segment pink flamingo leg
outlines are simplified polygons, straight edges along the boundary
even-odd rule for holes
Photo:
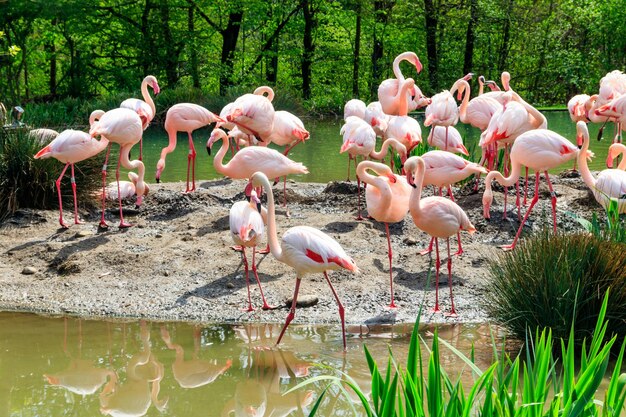
[[[440,258],[438,246],[438,240],[439,239],[435,238],[436,258],[436,303],[433,312],[438,312],[440,311],[438,301],[438,288],[439,282],[440,262]]]
[[[118,197],[120,216],[120,223],[118,227],[121,229],[123,228],[127,228],[132,226],[131,224],[124,222],[123,215],[122,203],[121,192],[119,182],[120,174],[120,170],[121,156],[118,160],[116,172],[116,178],[118,193]],[[120,155],[122,151],[122,149],[121,148],[120,151]]]
[[[243,262],[244,260],[245,275],[247,288],[248,300],[248,307],[247,309],[243,309],[243,311],[250,312],[255,310],[252,306],[251,301],[250,287],[249,276],[249,266],[248,261],[246,255],[245,248],[246,247],[242,248]]]
[[[509,149],[509,145],[505,145],[504,164],[503,169],[504,167],[504,175],[507,176],[509,175],[508,163]],[[507,219],[507,207],[508,187],[504,185],[504,202],[503,215],[503,219]]]
[[[186,192],[190,192],[196,190],[195,183],[195,168],[196,152],[192,137],[191,132],[188,132],[189,148],[188,160],[187,175],[187,188]],[[189,166],[191,162],[192,188],[189,187],[189,174],[190,168]]]
[[[329,285],[338,305],[338,310],[342,325],[342,329],[343,343],[344,351],[346,350],[346,346],[345,323],[345,310],[328,276],[326,271],[323,272],[324,276],[326,280]]]
[[[75,224],[82,224],[82,223],[79,219],[78,215],[77,194],[77,188],[75,179],[74,168],[74,164],[71,164],[71,183],[73,192],[74,202],[74,204]]]
[[[273,309],[274,307],[269,305],[266,300],[262,287],[260,279],[258,275],[255,257],[256,249],[256,247],[253,247],[252,266],[253,273],[258,284],[263,303],[262,309],[265,310]]]
[[[557,231],[556,207],[557,201],[557,199],[556,194],[552,186],[548,173],[548,171],[544,171],[547,183],[549,187],[551,199],[552,212],[553,218],[553,228],[555,235]]]
[[[515,247],[521,233],[523,227],[539,197],[539,172],[536,172],[535,194],[525,215],[520,225],[515,237],[513,241],[510,245],[505,245],[501,246],[502,249],[507,250],[513,250]]]
[[[521,210],[520,197],[520,193],[519,178],[516,182],[515,186],[516,188],[516,202],[518,218],[518,221],[521,221]]]
[[[448,126],[446,126],[445,129],[445,149],[443,150],[448,151]]]
[[[361,214],[361,194],[360,179],[358,175],[356,175],[357,183],[358,204],[358,215],[356,218],[357,221],[359,221],[363,220],[363,218]]]
[[[458,248],[457,252],[453,255],[458,256],[459,256],[463,254],[464,252],[462,246],[460,232],[457,232],[457,236]],[[448,194],[451,200],[451,201],[455,202],[455,199],[454,199],[452,190],[450,185],[448,185]]]
[[[450,294],[451,305],[451,309],[447,316],[451,316],[456,317],[457,315],[455,308],[453,297],[452,284],[452,276],[451,272],[452,264],[452,258],[450,255],[450,245],[449,238],[446,239],[447,243],[447,250],[448,258],[447,263],[448,275],[448,279]]]
[[[107,150],[104,163],[102,169],[102,207],[101,220],[99,226],[101,228],[108,228],[108,224],[105,221],[104,215],[105,211],[106,203],[106,185],[107,165],[110,153],[111,148],[111,144],[108,144]]]
[[[143,137],[140,138],[139,147],[139,160],[142,161],[143,149]]]
[[[390,288],[391,298],[391,302],[389,306],[389,308],[397,308],[397,307],[394,301],[393,281],[392,268],[392,249],[390,240],[390,236],[389,227],[388,223],[385,223],[385,227],[386,231],[388,246],[389,269]]]
[[[292,303],[290,311],[286,319],[285,323],[277,340],[276,345],[278,346],[288,326],[295,316],[295,313],[297,301],[297,297],[301,281],[301,277],[297,277],[296,282]]]
[[[262,254],[268,254],[270,251],[269,243],[268,243],[265,248],[260,250],[259,253]]]
[[[348,159],[347,176],[347,182],[350,182],[350,174],[351,162],[352,156],[348,154],[349,159]]]
[[[62,198],[60,184],[61,186],[61,181],[70,163],[68,162],[65,166],[56,182],[55,182],[57,190],[59,202],[59,206],[60,212],[59,221],[60,225],[64,228],[68,228],[69,226],[63,222],[62,202]]]
[[[528,167],[525,167],[525,179],[524,192],[524,196],[523,203],[525,207],[527,204],[528,185],[528,171],[529,171]]]

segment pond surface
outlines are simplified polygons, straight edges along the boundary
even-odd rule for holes
[[[254,416],[306,416],[327,382],[322,382],[283,396],[285,391],[309,377],[324,374],[336,374],[336,370],[344,370],[369,393],[369,374],[362,347],[365,342],[382,369],[385,365],[389,346],[399,362],[406,358],[412,325],[381,328],[368,332],[365,327],[349,328],[348,353],[342,354],[340,326],[290,326],[279,350],[273,346],[282,324],[226,325],[196,325],[184,323],[159,323],[88,320],[73,318],[52,318],[20,313],[0,313],[0,416],[95,416],[107,414],[117,416],[242,416],[254,408],[265,411]],[[492,332],[497,342],[503,339],[501,332],[484,325],[439,326],[439,335],[468,356],[472,343],[477,347],[476,364],[485,370],[492,360],[491,341]],[[354,415],[346,398],[327,395],[318,416]],[[452,377],[459,374],[462,364],[451,351],[441,346],[441,364]],[[420,332],[430,347],[433,328],[425,328]],[[472,379],[471,372],[467,371],[462,374],[469,384]]]
[[[324,183],[346,179],[347,155],[338,153],[342,140],[339,131],[343,123],[342,119],[322,120],[304,120],[305,126],[311,133],[311,137],[306,143],[298,145],[290,153],[289,157],[307,166],[310,173],[306,175],[290,176],[297,181]],[[168,146],[168,138],[164,129],[160,127],[149,128],[144,135],[144,161],[146,165],[146,178],[149,183],[154,181],[156,166],[162,148]],[[166,182],[185,181],[187,165],[188,141],[186,133],[179,133],[176,150],[167,156],[165,169],[162,174],[161,179]],[[194,132],[194,141],[197,154],[196,165],[196,178],[203,179],[222,178],[221,174],[216,173],[212,164],[213,156],[208,157],[205,149],[210,133],[209,128],[203,128]],[[590,139],[590,149],[595,153],[595,157],[589,165],[592,170],[606,169],[605,163],[609,145],[612,141],[613,126],[610,124],[605,127],[604,138],[600,143],[595,139],[601,125],[589,123]],[[575,143],[576,138],[576,126],[570,119],[567,111],[549,111],[544,113],[548,120],[548,127]],[[468,149],[473,152],[472,160],[478,161],[480,157],[480,149],[477,145],[480,133],[478,129],[460,123],[456,126],[460,132]],[[424,116],[422,112],[416,116],[422,127],[422,135],[425,140],[430,129],[423,126]],[[131,156],[136,157],[139,148],[135,145]],[[572,169],[572,162],[558,169]],[[214,151],[222,145],[217,144]]]

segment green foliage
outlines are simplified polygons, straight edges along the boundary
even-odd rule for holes
[[[589,232],[601,239],[622,243],[626,243],[626,219],[620,218],[618,201],[615,199],[611,199],[609,205],[606,209],[606,219],[604,223],[600,222],[596,213],[592,213],[592,220],[590,221],[568,211],[567,214],[574,218]]]
[[[50,209],[58,207],[58,200],[55,183],[64,165],[53,158],[36,160],[32,157],[44,146],[37,139],[29,135],[23,130],[0,132],[0,220],[20,209],[25,208]],[[100,174],[103,158],[92,158],[77,165],[75,170],[79,201],[83,203],[91,202],[101,184],[100,179]],[[71,204],[73,197],[70,181],[69,168],[61,185],[64,201]]]
[[[340,372],[340,377],[327,375],[310,378],[290,390],[297,390],[307,385],[321,381],[329,381],[329,385],[321,392],[308,416],[315,416],[326,394],[334,387],[347,395],[344,385],[356,392],[367,417],[390,416],[413,417],[466,417],[475,415],[501,417],[590,416],[618,417],[625,410],[626,388],[626,374],[620,374],[626,345],[626,339],[623,339],[610,381],[604,392],[604,402],[595,395],[608,369],[611,350],[618,340],[616,336],[608,337],[608,323],[606,319],[610,296],[607,291],[598,312],[597,321],[590,336],[578,350],[574,335],[575,323],[571,324],[568,338],[560,340],[562,363],[556,367],[555,340],[550,329],[537,329],[533,337],[531,332],[527,338],[526,355],[520,354],[513,358],[504,352],[499,353],[493,340],[494,362],[486,371],[479,368],[472,361],[473,353],[468,357],[435,334],[429,355],[427,375],[423,374],[418,315],[411,337],[410,346],[404,369],[398,366],[392,352],[388,356],[386,371],[382,374],[376,362],[364,345],[364,349],[372,379],[370,400],[362,388],[347,374]],[[466,392],[459,378],[453,381],[441,366],[440,345],[450,349],[459,361],[463,361],[474,377],[473,383]]]
[[[553,234],[546,231],[523,241],[514,251],[500,254],[490,263],[491,284],[485,307],[496,320],[519,337],[523,337],[529,329],[550,327],[556,338],[566,338],[572,321],[576,322],[574,340],[578,343],[591,335],[600,310],[602,294],[611,289],[609,301],[609,334],[626,335],[626,252],[622,243],[608,241],[589,234]]]

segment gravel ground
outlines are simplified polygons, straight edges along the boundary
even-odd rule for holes
[[[118,221],[115,205],[111,203],[106,217],[112,226],[106,231],[98,231],[98,211],[83,209],[80,214],[86,223],[59,230],[57,211],[21,210],[2,224],[0,231],[0,309],[85,316],[138,317],[160,320],[208,322],[283,322],[287,312],[287,300],[292,295],[295,279],[294,271],[269,255],[257,255],[258,269],[269,303],[278,307],[270,311],[260,311],[260,296],[256,286],[251,289],[256,310],[249,313],[242,310],[246,305],[246,287],[241,255],[229,248],[233,244],[228,229],[228,212],[233,203],[243,199],[244,182],[223,179],[200,183],[199,190],[190,194],[183,194],[184,183],[154,184],[139,211],[131,201],[125,205],[125,216],[135,226],[123,231],[114,226]],[[482,188],[477,195],[468,187],[456,191],[457,201],[467,212],[477,229],[473,236],[462,234],[465,255],[453,259],[453,288],[458,317],[430,312],[435,300],[434,285],[428,282],[429,257],[416,254],[428,244],[429,236],[417,230],[409,215],[403,222],[391,225],[394,281],[397,309],[389,310],[388,264],[384,226],[372,220],[355,221],[357,184],[344,182],[325,184],[290,182],[288,186],[290,218],[280,206],[277,211],[278,234],[295,225],[312,225],[335,237],[362,270],[357,276],[340,270],[329,273],[346,308],[347,323],[360,324],[378,321],[414,322],[422,300],[426,308],[421,320],[428,322],[482,322],[488,320],[484,307],[488,275],[488,261],[501,251],[497,245],[511,242],[519,223],[511,205],[515,197],[510,193],[508,221],[502,219],[502,189],[494,185],[495,195],[490,222],[482,218]],[[601,210],[580,179],[566,173],[553,179],[558,199],[558,225],[561,230],[581,230],[579,226],[564,210],[588,217]],[[308,300],[312,306],[297,309],[295,323],[319,323],[338,322],[337,306],[322,275],[310,275],[303,280],[299,298]],[[542,183],[540,190],[542,198],[531,216],[527,229],[538,230],[551,220],[548,189]],[[443,262],[440,301],[444,312],[450,308],[446,269]],[[277,200],[282,201],[282,187],[276,186]],[[450,247],[456,248],[455,238]]]

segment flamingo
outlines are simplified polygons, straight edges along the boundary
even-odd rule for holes
[[[119,195],[123,201],[124,200],[130,198],[136,194],[136,185],[138,181],[138,175],[133,172],[129,172],[128,175],[130,181],[119,181]],[[106,198],[109,200],[118,200],[118,190],[116,182],[112,182],[107,186],[106,191]],[[144,196],[149,194],[149,185],[145,184]]]
[[[366,104],[362,100],[358,99],[350,99],[344,106],[344,120],[351,116],[356,116],[360,118],[365,120]]]
[[[409,210],[416,226],[421,230],[432,236],[435,240],[436,256],[436,301],[434,311],[439,311],[438,294],[440,263],[438,244],[438,238],[446,238],[448,258],[447,263],[451,305],[450,315],[456,315],[452,291],[452,258],[450,254],[450,246],[449,237],[464,229],[472,235],[476,230],[465,212],[453,201],[437,196],[433,196],[422,199],[421,194],[426,170],[424,160],[417,155],[408,159],[405,165],[405,169],[408,183],[414,188],[411,193],[409,205]]]
[[[254,135],[259,140],[266,141],[272,133],[274,120],[274,115],[275,111],[271,101],[274,97],[274,92],[270,87],[264,86],[256,89],[253,94],[245,94],[234,101],[225,117],[227,121],[235,124],[245,133]],[[269,96],[264,96],[265,92]]]
[[[610,118],[615,121],[618,131],[618,135],[615,136],[614,140],[615,144],[621,142],[621,138],[619,134],[621,130],[626,130],[626,94],[623,94],[609,102],[595,109],[593,113],[597,116]]]
[[[100,119],[92,125],[89,134],[92,137],[100,136],[107,139],[110,143],[119,143],[120,149],[116,173],[116,180],[118,184],[118,196],[120,215],[120,221],[119,228],[126,228],[131,226],[131,224],[124,222],[122,209],[121,196],[119,188],[120,164],[129,169],[137,169],[138,179],[136,187],[137,197],[136,206],[141,205],[145,189],[144,177],[145,171],[145,167],[142,161],[138,160],[130,161],[129,156],[131,147],[140,141],[143,132],[141,119],[134,111],[123,108],[117,108],[104,113]],[[105,204],[106,170],[110,149],[109,145],[107,152],[102,172],[103,189],[102,198],[102,212],[101,216],[100,227],[107,228],[108,226],[104,219]]]
[[[165,129],[168,134],[169,141],[168,146],[162,149],[160,158],[156,167],[156,182],[159,183],[161,175],[165,167],[165,163],[167,155],[175,150],[177,142],[177,132],[186,132],[188,136],[189,149],[187,165],[186,193],[195,190],[195,166],[196,154],[195,147],[193,143],[192,132],[202,127],[223,121],[223,119],[201,106],[191,103],[178,103],[168,109],[165,121]],[[191,188],[190,185],[190,166],[191,168]]]
[[[609,147],[607,159],[606,164],[608,168],[612,168],[614,159],[615,159],[620,155],[622,156],[622,160],[619,164],[617,169],[621,170],[626,171],[626,145],[619,143],[614,143]]]
[[[290,228],[283,234],[280,244],[277,237],[274,198],[271,186],[267,176],[261,172],[257,172],[252,175],[251,182],[254,187],[263,187],[267,194],[268,224],[268,239],[271,253],[279,261],[294,268],[296,272],[296,281],[291,308],[277,341],[276,346],[280,343],[286,329],[295,316],[297,298],[302,277],[307,274],[316,273],[323,273],[325,278],[331,289],[339,308],[339,315],[341,320],[344,351],[346,350],[345,321],[344,308],[327,274],[327,270],[346,269],[352,272],[358,272],[356,264],[346,253],[338,242],[326,234],[314,228],[306,226],[298,226]]]
[[[406,178],[397,175],[392,172],[390,168],[383,164],[371,161],[362,161],[357,168],[357,175],[367,184],[365,197],[369,215],[379,222],[384,223],[387,237],[388,249],[391,302],[389,308],[396,308],[394,300],[392,266],[392,252],[389,229],[389,223],[396,223],[402,221],[408,212],[409,206],[409,197],[411,192],[411,188],[406,181]],[[368,170],[374,171],[378,176],[371,175]]]
[[[505,93],[511,90],[510,85],[510,79],[511,77],[509,72],[505,71],[501,73],[501,80],[504,91],[500,90],[498,86],[495,81],[490,80],[485,82],[485,85],[488,85],[492,91],[481,94],[483,96],[495,99],[501,103],[504,103],[505,97]]]
[[[459,94],[463,96],[461,104],[459,108],[459,118],[462,123],[470,124],[483,132],[488,126],[489,122],[496,111],[502,107],[501,103],[495,99],[482,94],[470,100],[470,88],[468,82],[459,83]]]
[[[417,56],[414,52],[404,52],[396,57],[393,62],[393,71],[396,78],[386,79],[379,85],[378,92],[378,98],[384,112],[389,115],[407,116],[410,98],[409,91],[414,92],[414,83],[409,84],[405,79],[399,67],[401,61],[405,60],[413,64],[419,74],[422,69],[422,65]]]
[[[408,153],[422,141],[422,135],[421,128],[417,120],[409,116],[392,116],[389,121],[385,136],[388,138],[395,138],[405,146]]]
[[[109,143],[107,139],[95,140],[88,133],[76,130],[68,129],[59,134],[46,146],[34,155],[34,159],[44,159],[52,157],[65,164],[65,166],[55,183],[58,195],[60,215],[59,216],[59,224],[64,228],[70,227],[63,220],[62,201],[61,188],[60,190],[61,181],[68,167],[71,166],[71,183],[74,201],[74,216],[75,224],[81,224],[78,215],[76,186],[74,170],[74,164],[92,157],[96,155],[106,148]],[[95,110],[90,116],[90,124],[92,125],[105,113],[100,110]]]
[[[586,94],[579,94],[574,96],[569,100],[567,105],[570,117],[573,122],[576,123],[579,121],[589,122],[587,111],[585,104],[590,100],[590,96]]]
[[[369,155],[370,158],[375,159],[381,161],[385,158],[390,148],[393,148],[400,156],[401,163],[404,164],[407,158],[407,152],[406,148],[402,143],[397,140],[393,138],[389,138],[382,143],[380,151],[372,150]],[[392,161],[391,165],[393,165],[393,158]],[[393,171],[393,166],[391,168]]]
[[[487,169],[479,164],[467,160],[459,156],[446,151],[434,150],[421,155],[425,165],[424,180],[423,185],[432,185],[439,188],[439,195],[442,196],[442,189],[447,187],[449,196],[454,202],[451,185],[461,181],[472,175],[488,174]],[[458,249],[454,255],[460,255],[464,252],[462,248],[460,233],[457,233]],[[434,238],[432,238],[427,249],[420,252],[421,256],[430,253],[434,242]]]
[[[448,129],[448,143],[447,147],[449,152],[458,153],[469,156],[469,152],[464,145],[460,132],[455,127],[451,126]],[[446,145],[445,141],[446,139],[446,128],[443,126],[433,126],[431,129],[427,140],[430,146],[436,147],[442,149],[444,149]]]
[[[578,156],[578,162],[581,175],[585,183],[589,188],[600,205],[607,210],[611,201],[616,201],[618,206],[618,212],[621,214],[626,213],[626,171],[622,170],[626,167],[626,163],[622,162],[622,169],[607,169],[600,172],[598,176],[594,178],[589,169],[587,163],[587,157],[594,155],[588,151],[589,143],[589,135],[587,127],[584,122],[580,121],[577,124],[577,139],[579,144],[582,141],[583,146]],[[609,157],[614,151],[609,151]],[[622,145],[622,150],[626,150]],[[621,148],[613,148],[619,150]]]
[[[523,165],[536,171],[535,194],[518,229],[516,236],[511,244],[502,246],[503,250],[513,250],[518,240],[524,225],[539,197],[539,190],[540,172],[544,172],[551,196],[554,232],[556,233],[556,208],[557,198],[549,178],[548,170],[577,157],[580,150],[564,137],[552,131],[545,129],[534,129],[526,132],[517,137],[511,149],[510,155],[511,165],[511,173],[507,178],[497,171],[492,171],[486,176],[485,191],[482,198],[484,218],[490,219],[489,211],[493,198],[491,182],[495,179],[503,186],[512,186],[520,176],[522,164]]]
[[[244,263],[248,296],[248,312],[253,311],[250,294],[249,277],[249,266],[245,250],[247,247],[252,249],[252,270],[259,287],[263,303],[263,311],[272,308],[266,301],[258,274],[255,258],[257,244],[262,238],[264,231],[264,222],[261,213],[261,203],[255,191],[251,189],[250,201],[242,201],[234,203],[230,210],[229,220],[231,236],[236,245],[241,248]]]
[[[148,85],[153,89],[155,96],[161,92],[156,77],[149,75],[143,79],[141,86],[141,90],[143,101],[135,98],[130,98],[125,100],[120,104],[120,108],[126,108],[137,112],[141,119],[143,130],[147,128],[154,117],[156,113],[156,110],[154,102],[148,91]],[[140,139],[139,161],[142,161],[142,139]]]
[[[388,120],[389,116],[384,113],[381,105],[379,101],[375,101],[368,104],[365,111],[363,119],[370,124],[376,133],[380,137],[384,137],[388,124]]]

